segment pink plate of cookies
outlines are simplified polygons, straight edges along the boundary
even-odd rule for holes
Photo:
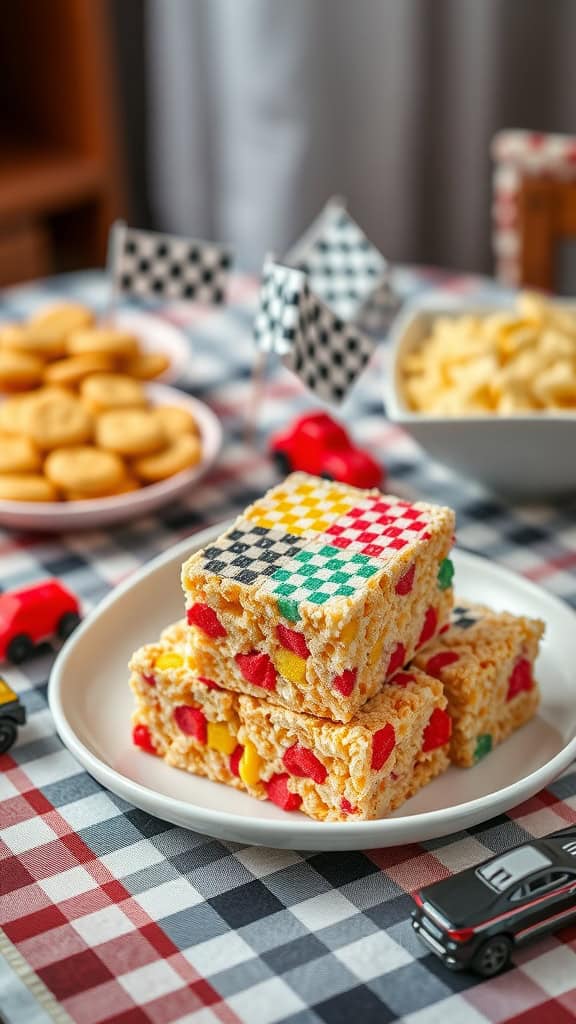
[[[201,532],[147,565],[105,600],[66,644],[55,664],[49,687],[49,701],[61,738],[90,773],[123,798],[161,818],[226,840],[296,849],[349,850],[423,841],[472,826],[523,803],[558,776],[576,756],[576,718],[571,671],[576,655],[575,612],[525,579],[483,559],[452,548],[454,516],[450,509],[294,474],[250,507],[233,523]]]

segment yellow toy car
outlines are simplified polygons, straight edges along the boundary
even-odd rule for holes
[[[26,720],[26,712],[17,695],[1,676],[0,679],[0,754],[6,753],[16,740],[18,731],[17,726],[25,724]]]

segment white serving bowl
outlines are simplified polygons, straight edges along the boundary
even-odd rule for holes
[[[401,367],[405,356],[420,345],[423,339],[429,335],[433,322],[440,317],[453,317],[465,315],[484,315],[503,310],[501,305],[471,307],[462,304],[441,306],[435,304],[429,307],[408,307],[398,316],[392,325],[384,395],[387,414],[390,420],[403,426],[433,458],[503,494],[521,499],[533,499],[565,495],[576,492],[576,412],[523,414],[508,416],[493,415],[462,417],[445,417],[411,410],[404,396]]]

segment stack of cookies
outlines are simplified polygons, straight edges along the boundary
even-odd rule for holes
[[[165,479],[196,464],[201,459],[201,442],[196,423],[188,411],[178,406],[152,406],[143,383],[167,369],[168,361],[164,353],[142,352],[137,338],[124,331],[95,325],[92,312],[81,305],[65,304],[36,315],[29,322],[0,329],[0,390],[9,394],[0,404],[0,500],[32,501],[83,500],[122,494]]]
[[[451,763],[470,764],[535,712],[539,696],[531,673],[543,624],[453,601],[451,552],[455,517],[451,509],[366,491],[295,473],[246,510],[220,538],[191,557],[181,569],[187,620],[168,627],[158,641],[137,650],[131,661],[131,685],[136,698],[133,735],[135,744],[173,765],[244,790],[288,810],[300,810],[318,820],[368,819],[387,815]]]

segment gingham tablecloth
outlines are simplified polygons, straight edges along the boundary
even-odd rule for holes
[[[48,1021],[217,1024],[331,1024],[405,1022],[409,1024],[480,1024],[510,1021],[559,1024],[576,1019],[576,928],[566,928],[515,955],[513,967],[491,982],[449,972],[418,941],[410,927],[411,891],[533,835],[540,835],[576,820],[576,771],[572,768],[552,786],[508,815],[442,840],[404,847],[343,854],[273,851],[217,841],[155,819],[101,788],[59,743],[46,702],[46,688],[52,657],[48,652],[5,673],[26,706],[29,719],[12,751],[0,759],[0,922],[1,926],[0,1014],[8,1024],[44,1024]],[[279,367],[267,385],[255,448],[243,445],[243,418],[250,397],[251,323],[255,308],[256,281],[236,277],[229,306],[217,312],[176,305],[162,314],[187,330],[191,348],[189,373],[182,386],[209,402],[223,420],[227,442],[217,466],[184,500],[155,516],[107,530],[54,537],[0,533],[0,581],[5,590],[49,574],[59,577],[79,595],[88,611],[120,580],[177,540],[240,509],[276,479],[262,446],[268,431],[311,402],[291,376]],[[426,459],[402,431],[383,420],[379,393],[378,356],[341,412],[358,437],[387,462],[390,490],[451,504],[457,509],[459,545],[499,561],[576,604],[576,533],[574,504],[512,508]],[[104,306],[106,285],[99,274],[80,274],[3,293],[0,315],[21,315],[59,295]],[[395,283],[406,296],[442,286],[452,291],[477,294],[496,288],[483,280],[399,269]]]

